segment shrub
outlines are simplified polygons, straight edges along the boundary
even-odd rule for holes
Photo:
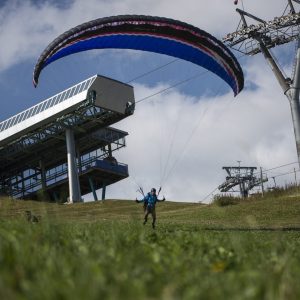
[[[213,199],[212,203],[217,205],[218,206],[222,206],[234,205],[239,203],[239,199],[230,195],[225,196],[223,195],[215,195]]]

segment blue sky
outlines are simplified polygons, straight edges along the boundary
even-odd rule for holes
[[[216,76],[190,63],[178,60],[161,69],[131,83],[135,88],[136,101],[196,74],[204,74],[197,78],[148,100],[137,106],[135,115],[119,123],[116,127],[128,131],[127,148],[119,152],[116,156],[120,161],[128,163],[131,177],[126,180],[108,188],[108,197],[123,198],[136,198],[137,183],[143,186],[145,190],[159,186],[163,181],[163,193],[170,199],[177,201],[200,201],[223,181],[225,177],[222,165],[236,165],[239,159],[244,165],[261,166],[265,169],[296,161],[296,153],[288,101],[284,97],[273,75],[260,54],[254,57],[241,57],[241,53],[235,53],[243,68],[246,80],[246,89],[235,99],[229,87]],[[133,51],[107,50],[96,50],[77,54],[60,60],[50,65],[42,72],[38,88],[34,88],[32,82],[32,72],[37,59],[46,46],[57,36],[68,29],[86,21],[101,17],[124,14],[144,14],[168,17],[180,20],[201,28],[220,38],[235,30],[240,19],[231,0],[189,0],[185,1],[173,0],[125,0],[19,1],[0,1],[0,80],[1,100],[0,121],[31,106],[64,89],[97,73],[125,82],[165,64],[174,61],[172,57],[156,54]],[[286,0],[243,0],[245,9],[268,20],[277,15],[281,15],[286,5]],[[277,57],[288,73],[291,67],[294,48],[293,44],[275,51]],[[278,182],[283,184],[293,180],[293,176],[278,177]],[[292,165],[268,176],[291,171],[297,165]]]

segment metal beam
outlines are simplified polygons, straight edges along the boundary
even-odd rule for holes
[[[57,192],[55,191],[54,190],[52,194],[55,202],[59,202],[60,200],[60,198]]]
[[[293,5],[292,0],[288,0],[288,3],[290,7],[292,13],[294,14],[295,12],[294,6]]]
[[[281,71],[276,63],[269,50],[265,45],[261,37],[255,36],[254,39],[256,39],[258,42],[262,53],[269,64],[274,74],[280,85],[283,90],[284,94],[290,89],[290,86],[288,84],[286,79],[283,75]]]
[[[103,182],[102,193],[102,200],[105,200],[106,190],[106,184],[107,183]]]
[[[267,22],[263,20],[243,10],[237,8],[236,11],[241,15],[244,25],[247,26],[247,24],[245,20],[244,16],[247,16],[257,21],[262,23],[266,23]]]
[[[298,41],[298,47],[296,57],[296,66],[294,76],[292,81],[292,85],[290,90],[286,95],[289,99],[292,117],[294,130],[298,160],[299,166],[300,164],[300,108],[299,99],[300,77],[300,44]]]
[[[95,201],[98,201],[98,199],[94,184],[93,180],[90,175],[89,177],[88,175],[88,179],[91,190]]]
[[[81,195],[79,181],[78,172],[76,162],[76,155],[75,146],[74,133],[72,129],[66,129],[66,134],[67,154],[68,168],[69,190],[69,201],[72,203],[81,201]]]
[[[45,191],[46,189],[46,178],[45,165],[43,160],[40,160],[39,164],[40,168],[41,176],[42,190]]]

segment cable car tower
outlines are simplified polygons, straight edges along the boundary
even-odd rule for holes
[[[231,48],[247,55],[253,55],[262,53],[269,64],[285,95],[288,99],[290,104],[294,130],[299,166],[300,164],[300,108],[299,99],[300,77],[300,46],[299,33],[300,17],[299,10],[300,0],[287,0],[287,5],[282,17],[276,17],[270,21],[266,21],[241,9],[236,9],[241,18],[239,25],[236,31],[227,35],[222,41]],[[285,77],[279,67],[274,56],[270,52],[271,48],[288,43],[293,41],[297,41],[297,46],[293,70],[291,78]]]
[[[238,161],[239,165],[237,166],[224,166],[223,168],[227,173],[226,180],[222,184],[217,187],[222,192],[226,192],[233,191],[233,188],[237,186],[239,187],[240,193],[241,198],[248,198],[250,190],[257,186],[261,185],[263,194],[263,183],[268,181],[267,176],[263,177],[262,172],[259,179],[254,172],[258,168],[254,167],[244,166],[240,166],[240,161]]]

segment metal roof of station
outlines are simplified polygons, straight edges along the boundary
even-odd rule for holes
[[[0,123],[0,145],[6,144],[7,140],[12,140],[23,134],[27,131],[41,126],[50,122],[59,115],[62,115],[69,111],[73,107],[86,100],[88,90],[97,77],[97,75],[95,75],[45,100],[13,116],[5,120]]]

